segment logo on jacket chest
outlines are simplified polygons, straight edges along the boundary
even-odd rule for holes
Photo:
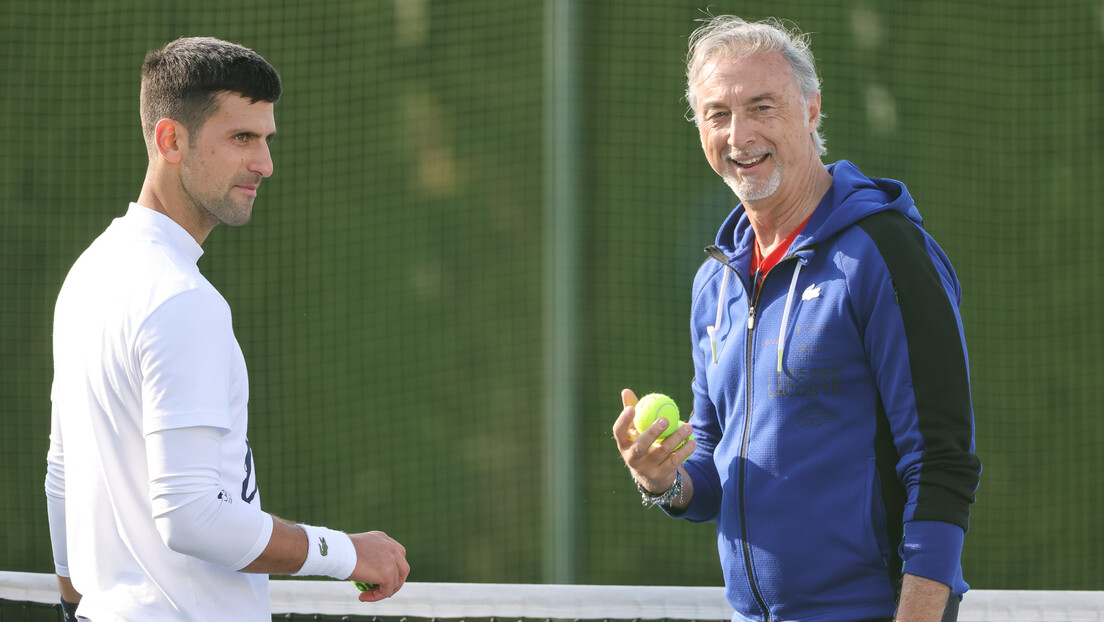
[[[810,284],[802,294],[801,299],[803,301],[808,301],[819,297],[821,293],[821,288],[815,284]]]
[[[825,363],[807,366],[791,367],[781,374],[774,374],[768,388],[768,398],[801,398],[840,394],[843,390],[842,369],[838,364]]]

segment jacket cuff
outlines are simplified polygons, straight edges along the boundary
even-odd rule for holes
[[[961,527],[950,523],[935,521],[913,521],[905,523],[901,551],[903,566],[903,572],[943,583],[950,586],[954,595],[961,595],[969,589],[969,585],[963,580],[961,568],[961,557],[965,532]]]
[[[693,493],[688,506],[685,510],[680,511],[667,506],[658,506],[669,516],[686,519],[695,523],[707,522],[713,520],[717,512],[717,502],[708,478],[699,466],[694,463],[692,455],[691,460],[684,461],[683,466],[693,483]]]

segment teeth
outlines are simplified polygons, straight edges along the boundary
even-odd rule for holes
[[[733,159],[737,164],[743,166],[749,166],[757,163],[763,160],[767,156],[765,154],[750,160],[741,160]]]

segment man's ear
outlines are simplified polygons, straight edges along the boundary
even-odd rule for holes
[[[819,124],[821,109],[821,93],[816,93],[808,99],[807,116],[807,122],[810,132],[815,132]]]
[[[155,126],[154,135],[155,147],[162,157],[170,163],[177,164],[181,161],[188,144],[187,130],[180,123],[168,118],[161,118]]]

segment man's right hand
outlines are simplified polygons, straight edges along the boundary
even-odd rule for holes
[[[375,602],[392,596],[400,589],[407,579],[410,569],[405,557],[406,551],[404,547],[381,531],[373,531],[349,535],[357,552],[357,561],[354,571],[348,580],[371,584],[376,587],[360,593],[359,600],[366,602]]]
[[[652,446],[667,425],[666,419],[658,418],[647,430],[639,431],[632,426],[638,399],[634,392],[625,388],[621,394],[624,409],[613,425],[613,434],[622,458],[637,483],[650,493],[659,494],[669,489],[674,484],[678,467],[692,454],[696,447],[696,442],[691,438],[692,430],[691,425],[682,425],[656,447]],[[679,449],[674,449],[684,441],[688,441]]]

